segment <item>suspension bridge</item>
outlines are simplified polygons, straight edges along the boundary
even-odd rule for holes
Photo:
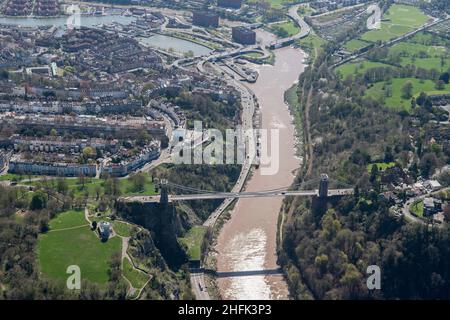
[[[124,203],[168,203],[180,201],[206,200],[223,199],[255,198],[262,197],[287,197],[292,196],[296,197],[315,196],[322,198],[350,195],[354,193],[354,189],[341,182],[330,180],[326,174],[322,174],[319,179],[319,185],[318,189],[305,189],[306,186],[318,180],[312,180],[301,184],[283,188],[253,192],[221,192],[197,189],[192,187],[184,186],[172,183],[166,180],[161,180],[160,185],[161,190],[160,195],[144,196],[133,196],[121,197],[117,200]],[[335,182],[339,185],[345,185],[347,188],[333,189],[329,189],[330,182]],[[180,194],[169,194],[169,190],[177,190]],[[300,190],[294,190],[297,186]]]

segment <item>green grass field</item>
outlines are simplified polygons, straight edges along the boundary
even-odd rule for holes
[[[423,217],[424,210],[424,206],[423,201],[419,201],[414,203],[413,203],[410,208],[411,213],[419,217]]]
[[[379,62],[366,61],[362,61],[364,62],[348,63],[344,64],[336,68],[335,71],[340,73],[342,77],[342,78],[346,78],[348,75],[355,74],[363,74],[366,70],[377,67],[392,67],[391,65]]]
[[[437,92],[442,93],[450,93],[450,84],[445,85],[445,89],[440,91],[436,91],[434,82],[430,80],[424,80],[422,83],[419,79],[413,78],[394,78],[391,85],[392,91],[392,96],[388,97],[385,97],[385,92],[387,84],[384,82],[377,82],[365,92],[365,97],[372,97],[373,99],[380,100],[384,99],[384,105],[388,107],[401,110],[401,109],[409,111],[411,107],[411,103],[410,99],[404,99],[402,96],[402,88],[404,84],[408,81],[412,82],[413,87],[412,91],[414,96],[418,95],[422,91],[428,94]]]
[[[131,236],[131,232],[132,226],[129,224],[119,221],[116,220],[112,222],[112,223],[114,231],[120,236],[125,237],[129,237]]]
[[[371,44],[368,42],[357,39],[352,39],[344,44],[344,49],[349,50],[347,51],[353,52],[363,48]]]
[[[361,38],[363,40],[373,42],[380,40],[385,41],[398,37],[424,24],[429,19],[421,10],[416,7],[410,6],[409,5],[393,4],[382,18],[381,29],[377,30],[371,30],[363,34]]]
[[[421,53],[421,52],[425,53],[430,56],[437,57],[435,56],[440,56],[446,53],[446,48],[442,46],[429,46],[417,43],[408,41],[404,42],[400,42],[392,46],[389,51],[391,53],[401,54],[408,55],[417,55]]]
[[[389,49],[389,55],[396,55],[402,57],[400,62],[401,66],[412,65],[425,69],[435,69],[441,71],[443,71],[450,67],[450,60],[448,57],[448,49],[442,46],[429,46],[417,43],[409,42],[400,42]],[[444,56],[444,59],[440,58]]]
[[[104,186],[105,180],[101,179],[91,178],[86,177],[84,187],[79,182],[79,178],[65,178],[70,191],[74,190],[73,191],[76,197],[82,196],[87,192],[89,195],[89,197],[96,197],[96,189],[99,188],[100,194],[104,194]],[[155,194],[154,185],[151,181],[151,178],[147,172],[146,175],[146,181],[145,186],[143,191],[137,191],[133,190],[133,183],[127,178],[119,178],[118,180],[120,185],[121,195],[127,196],[134,195],[151,195]],[[42,181],[24,181],[24,184],[28,185],[37,186],[47,184],[56,186],[56,179],[51,179],[46,182]]]
[[[290,20],[287,22],[279,23],[271,25],[270,29],[273,30],[276,28],[280,28],[286,31],[288,35],[288,36],[292,36],[300,32],[300,28],[292,21]]]
[[[271,6],[273,8],[280,9],[284,6],[282,5],[290,5],[294,3],[294,0],[267,0],[267,1]],[[255,4],[256,3],[260,1],[261,0],[249,0],[247,1],[249,4],[251,3]]]
[[[373,163],[368,165],[367,167],[367,171],[370,173],[372,169],[373,166],[377,166],[379,171],[383,171],[394,166],[395,166],[395,162],[391,162],[387,163],[383,162],[378,162],[380,163]]]
[[[180,242],[186,245],[188,249],[187,253],[191,260],[199,260],[201,256],[201,246],[206,229],[202,226],[193,226],[189,231],[184,237],[180,238],[179,237]]]
[[[73,265],[79,266],[81,271],[81,278],[100,284],[106,284],[108,280],[108,276],[109,262],[113,254],[121,251],[121,239],[118,237],[114,237],[103,243],[88,226],[69,230],[50,232],[40,235],[38,240],[37,253],[40,269],[43,274],[52,279],[65,282],[68,276],[66,272],[68,266]]]
[[[143,272],[134,269],[129,259],[125,258],[124,260],[123,258],[123,274],[131,283],[134,288],[139,289],[143,287],[145,285],[149,278],[149,276]]]
[[[296,44],[306,51],[311,55],[312,55],[313,60],[318,56],[320,48],[326,41],[320,37],[315,34],[311,34],[304,38],[300,39],[296,41]]]
[[[51,230],[56,230],[68,228],[79,227],[77,226],[87,225],[88,223],[85,218],[84,211],[85,210],[81,210],[77,211],[75,210],[71,210],[66,212],[61,213],[56,217],[49,222],[50,231]]]
[[[246,57],[252,59],[258,59],[262,57],[263,55],[262,53],[256,52],[250,52],[252,53],[248,53],[242,56],[242,57]]]
[[[0,175],[0,181],[14,181],[12,180],[20,181],[22,179],[26,178],[26,177],[22,175],[22,176],[14,174],[6,173],[7,174]]]

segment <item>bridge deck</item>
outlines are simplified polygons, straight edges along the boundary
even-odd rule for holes
[[[222,192],[224,193],[198,194],[174,195],[169,195],[169,202],[180,201],[204,200],[237,198],[247,198],[270,197],[304,196],[318,196],[318,190],[301,190],[299,191],[286,191],[264,192],[254,192],[232,193]],[[160,198],[159,194],[154,196],[132,196],[119,198],[119,201],[127,203],[156,203],[160,202]],[[353,189],[330,189],[328,192],[328,196],[341,196],[353,194]]]

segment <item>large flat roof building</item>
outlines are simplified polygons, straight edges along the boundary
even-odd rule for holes
[[[242,4],[242,0],[218,0],[218,6],[221,7],[237,9],[241,8]]]
[[[197,26],[208,27],[215,27],[215,28],[219,26],[219,16],[215,13],[194,11],[193,14],[193,24]]]
[[[233,27],[232,30],[232,37],[235,42],[246,45],[251,45],[256,44],[256,33],[252,30],[248,28],[241,26],[237,26],[239,27]]]

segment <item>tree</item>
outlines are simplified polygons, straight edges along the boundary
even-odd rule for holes
[[[402,90],[402,97],[405,99],[410,99],[412,96],[413,89],[413,85],[411,81],[408,81],[403,85]]]
[[[66,195],[68,191],[69,188],[67,183],[65,179],[61,178],[58,178],[57,180],[57,184],[56,188],[57,192],[62,193],[60,194]]]
[[[443,209],[444,220],[448,223],[450,223],[450,205],[445,205]]]
[[[100,196],[102,188],[100,187],[102,186],[96,185],[95,188],[96,200],[98,200]]]
[[[78,174],[78,179],[77,184],[80,185],[81,185],[81,187],[82,191],[85,187],[86,180],[84,175],[81,171],[79,175]]]
[[[413,96],[411,99],[411,107],[413,110],[416,106],[416,100]]]
[[[450,79],[450,74],[447,70],[447,72],[442,73],[439,78],[439,80],[441,80],[446,84],[448,84]]]
[[[316,267],[319,271],[322,276],[325,272],[326,272],[328,264],[328,256],[324,254],[320,254],[322,255],[316,256],[315,261],[315,265]]]
[[[420,106],[424,106],[425,100],[426,102],[427,94],[423,92],[421,92],[418,97],[417,96],[416,103]]]
[[[85,159],[93,158],[96,154],[96,152],[92,147],[88,146],[84,148],[82,152]]]
[[[133,186],[133,190],[136,192],[143,191],[145,187],[146,179],[145,175],[141,173],[136,173],[131,175],[130,175],[129,179]]]
[[[437,81],[435,86],[436,90],[443,90],[445,88],[445,84],[443,80],[439,80]]]
[[[425,153],[421,159],[419,166],[420,171],[422,176],[427,177],[425,178],[431,177],[429,176],[433,174],[435,168],[436,168],[438,161],[437,157],[436,157],[435,153],[429,152],[430,153]]]
[[[355,296],[361,284],[362,275],[361,274],[354,265],[349,263],[350,264],[347,264],[345,272],[340,281],[341,283],[348,293],[349,298],[351,298]]]
[[[30,210],[40,210],[45,208],[47,203],[47,199],[45,194],[41,191],[37,191],[33,196],[30,205]]]

